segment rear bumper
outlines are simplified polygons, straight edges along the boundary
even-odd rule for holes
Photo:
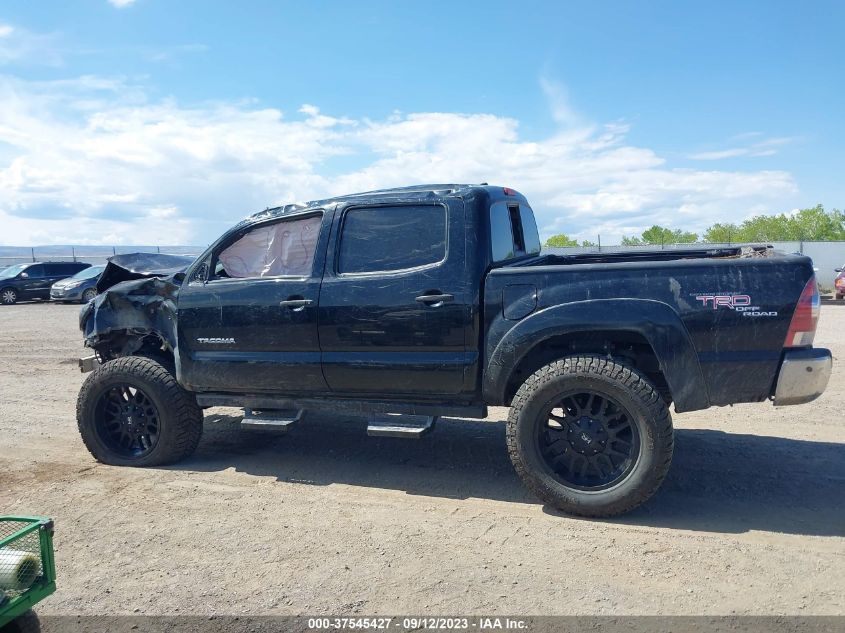
[[[792,350],[785,352],[778,376],[773,399],[775,406],[781,406],[807,403],[815,399],[823,393],[828,383],[832,369],[832,359],[831,352],[826,349],[811,348],[804,350]]]

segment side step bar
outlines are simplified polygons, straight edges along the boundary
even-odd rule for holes
[[[285,432],[302,417],[302,410],[271,410],[255,411],[251,409],[245,409],[243,418],[241,424],[241,428],[258,429],[270,429]]]
[[[368,436],[393,437],[416,439],[431,431],[437,418],[433,416],[390,414],[381,414],[372,416],[368,424],[367,431]]]
[[[327,410],[334,413],[356,415],[385,414],[401,414],[482,419],[487,416],[487,407],[481,404],[457,404],[445,405],[433,402],[428,403],[424,402],[410,403],[406,402],[360,399],[276,397],[258,394],[233,394],[213,392],[201,392],[196,395],[198,404],[202,407],[211,407],[220,406],[249,408],[259,410],[300,409],[310,411]]]

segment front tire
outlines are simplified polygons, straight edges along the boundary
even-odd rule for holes
[[[98,461],[109,465],[130,466],[154,466],[175,463],[189,456],[196,449],[202,433],[203,417],[194,396],[180,386],[171,372],[161,363],[146,357],[122,357],[107,362],[92,372],[82,386],[77,403],[77,423],[85,446]]]
[[[84,291],[81,298],[81,303],[86,304],[95,298],[97,294],[96,288],[89,288]]]
[[[16,303],[18,299],[18,295],[17,291],[13,288],[3,288],[0,292],[0,303],[7,305],[12,305]]]
[[[652,383],[636,370],[604,357],[594,356],[572,356],[546,365],[526,380],[514,398],[507,425],[507,443],[511,459],[517,472],[527,487],[544,502],[569,514],[592,517],[610,517],[630,511],[650,498],[660,486],[670,466],[673,448],[673,432],[671,418],[666,404]]]

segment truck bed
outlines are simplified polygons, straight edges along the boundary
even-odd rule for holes
[[[791,316],[804,286],[814,274],[810,258],[782,253],[764,246],[709,249],[685,249],[589,253],[572,255],[543,255],[490,270],[485,282],[485,358],[495,358],[497,344],[528,320],[547,318],[557,323],[576,320],[571,327],[619,331],[650,330],[657,336],[671,327],[670,321],[680,322],[678,336],[686,340],[691,351],[675,369],[683,373],[677,384],[695,384],[689,377],[699,374],[703,383],[686,402],[676,396],[676,407],[685,410],[768,399],[775,381]]]

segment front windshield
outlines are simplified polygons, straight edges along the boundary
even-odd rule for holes
[[[72,278],[81,280],[88,279],[99,276],[105,267],[103,266],[92,266],[75,274]]]
[[[21,272],[27,268],[30,264],[17,264],[19,265],[14,265],[7,268],[0,273],[4,277],[12,277],[16,276]]]

